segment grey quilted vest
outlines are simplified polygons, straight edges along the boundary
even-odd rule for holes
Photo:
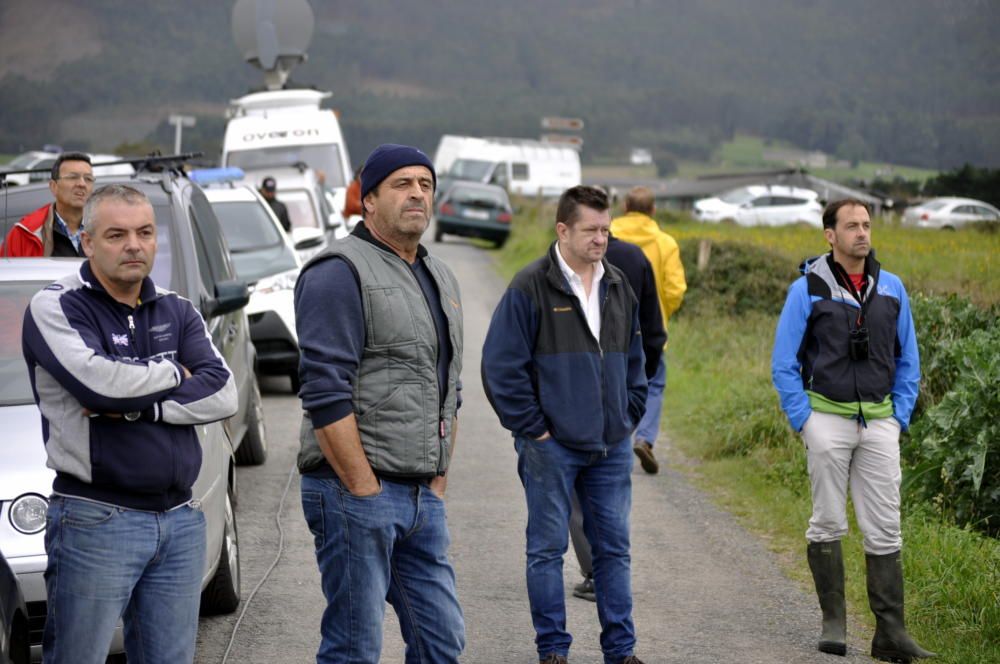
[[[365,319],[365,344],[359,370],[353,386],[353,403],[363,449],[374,471],[383,476],[426,477],[444,474],[450,461],[450,439],[456,407],[456,388],[461,369],[463,342],[463,325],[458,284],[454,276],[444,263],[429,255],[422,259],[437,285],[453,350],[444,402],[440,404],[437,368],[438,343],[434,320],[419,284],[409,265],[396,254],[357,237],[350,236],[332,245],[312,261],[338,256],[348,261],[358,276]],[[304,413],[300,434],[299,470],[307,472],[326,463],[317,442],[309,415]]]

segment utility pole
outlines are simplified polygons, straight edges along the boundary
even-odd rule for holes
[[[193,116],[180,115],[172,113],[167,121],[175,126],[174,154],[181,154],[182,127],[194,127],[197,119]]]

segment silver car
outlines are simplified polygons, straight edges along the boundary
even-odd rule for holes
[[[951,197],[942,197],[929,200],[919,205],[908,208],[903,212],[903,224],[923,228],[935,228],[949,230],[955,230],[971,223],[979,222],[1000,221],[1000,210],[988,203],[974,199]]]
[[[78,270],[81,263],[78,259],[21,258],[0,261],[0,420],[3,424],[3,434],[0,438],[0,550],[18,577],[27,605],[33,658],[40,659],[42,631],[44,625],[46,591],[43,575],[46,565],[44,535],[47,498],[51,492],[54,472],[47,467],[42,435],[40,414],[34,400],[21,348],[21,327],[24,312],[33,294],[53,281]],[[234,510],[235,482],[234,454],[229,435],[221,422],[196,427],[203,450],[202,468],[193,489],[193,497],[201,502],[207,525],[207,558],[203,575],[202,614],[227,613],[235,610],[240,601],[239,550]],[[123,651],[123,635],[120,623],[111,647],[113,653]]]

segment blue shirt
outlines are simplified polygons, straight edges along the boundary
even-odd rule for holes
[[[55,223],[54,228],[57,231],[68,238],[73,244],[75,249],[78,254],[81,252],[80,243],[81,243],[80,232],[79,228],[75,234],[70,232],[68,226],[63,220],[53,208],[53,215]]]

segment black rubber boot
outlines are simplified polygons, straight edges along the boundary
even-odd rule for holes
[[[831,542],[809,542],[807,549],[808,560],[823,616],[822,631],[818,645],[818,651],[842,656],[846,655],[846,604],[844,590],[844,570],[841,544],[839,540]]]
[[[904,599],[903,578],[900,551],[884,555],[866,555],[867,585],[870,606],[876,618],[876,628],[872,643],[871,656],[882,661],[910,663],[914,659],[935,657],[937,655],[920,647],[906,631],[904,617]]]

